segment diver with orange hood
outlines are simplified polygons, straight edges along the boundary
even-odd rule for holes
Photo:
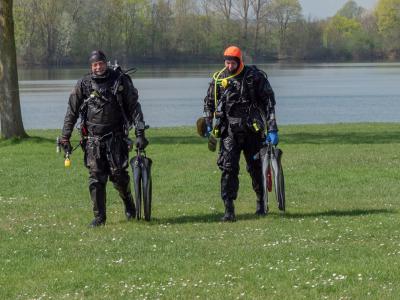
[[[256,215],[265,216],[268,212],[268,207],[263,198],[263,187],[262,164],[260,158],[255,158],[266,141],[274,145],[278,145],[278,129],[275,117],[275,99],[273,91],[265,73],[254,66],[244,65],[240,48],[231,45],[224,51],[224,61],[225,67],[220,71],[215,73],[204,101],[204,118],[206,130],[205,135],[210,136],[209,148],[212,152],[216,148],[216,138],[220,138],[220,149],[217,163],[222,172],[221,181],[221,197],[225,206],[225,213],[221,221],[236,221],[234,202],[236,200],[239,187],[239,165],[240,155],[243,150],[247,165],[247,169],[252,179],[252,186],[256,194]]]

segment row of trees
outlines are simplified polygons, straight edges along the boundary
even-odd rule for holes
[[[374,11],[367,11],[351,0],[334,16],[325,20],[305,19],[302,15],[302,9],[299,0],[89,0],[15,0],[14,10],[17,50],[17,56],[20,63],[57,65],[86,63],[88,53],[94,49],[101,48],[111,56],[120,58],[125,62],[152,61],[200,61],[220,59],[222,49],[229,44],[237,44],[243,48],[247,56],[255,60],[295,59],[302,60],[394,59],[400,58],[400,0],[379,0]]]

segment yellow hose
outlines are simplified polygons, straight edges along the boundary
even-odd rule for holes
[[[230,79],[233,78],[242,72],[244,66],[240,68],[239,69],[235,74],[224,78],[219,78],[222,73],[226,70],[226,67],[225,67],[219,71],[218,71],[213,74],[214,84],[214,100],[215,104],[214,113],[214,119],[216,118],[217,102],[217,87],[218,85],[222,85],[225,89],[227,87],[229,78]],[[216,133],[214,128],[213,132],[215,132]]]
[[[225,71],[226,67],[225,66],[222,70],[218,71],[213,74],[214,84],[214,96],[215,104],[214,113],[214,117],[215,119],[215,114],[217,107],[217,85],[221,83],[222,79],[219,79],[219,76]]]

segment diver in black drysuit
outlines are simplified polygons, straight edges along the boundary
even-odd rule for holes
[[[256,215],[267,215],[268,209],[263,200],[263,190],[261,165],[261,160],[254,158],[261,148],[266,138],[265,134],[267,131],[267,139],[274,144],[278,144],[278,129],[275,117],[275,99],[273,91],[265,73],[254,67],[244,66],[239,48],[232,46],[225,50],[224,57],[226,69],[220,75],[218,80],[226,78],[226,87],[217,83],[217,106],[214,95],[216,80],[214,79],[210,84],[207,95],[204,100],[204,115],[210,135],[214,114],[216,121],[216,128],[221,138],[219,155],[217,163],[222,172],[221,181],[221,197],[225,206],[225,213],[221,221],[235,221],[234,201],[237,197],[239,186],[239,178],[238,180],[240,154],[243,150],[247,165],[247,169],[252,179],[252,186],[256,194],[257,200]],[[230,68],[230,64],[236,64],[236,68]]]
[[[81,130],[83,144],[85,165],[89,170],[89,190],[93,205],[94,219],[90,225],[94,227],[104,225],[106,221],[106,184],[109,178],[118,192],[124,203],[127,220],[134,218],[135,214],[135,208],[130,186],[130,178],[127,172],[129,151],[128,124],[135,125],[136,145],[137,149],[144,149],[148,144],[144,131],[145,127],[141,106],[138,100],[138,93],[129,76],[111,68],[107,67],[106,57],[102,51],[92,51],[89,61],[91,65],[91,72],[78,81],[69,98],[68,107],[65,117],[60,142],[66,152],[70,153],[72,149],[70,139],[75,124],[81,116]]]

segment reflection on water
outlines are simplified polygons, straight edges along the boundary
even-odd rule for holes
[[[258,66],[268,73],[269,79],[275,91],[277,102],[276,110],[279,124],[333,123],[342,122],[399,122],[398,110],[400,112],[400,89],[397,84],[400,80],[400,64],[301,64],[291,65],[269,64]],[[193,125],[198,117],[202,115],[203,102],[210,79],[211,73],[221,68],[221,65],[203,65],[186,67],[139,67],[134,76],[134,83],[139,91],[140,100],[145,116],[146,122],[155,127],[187,125]],[[78,79],[89,70],[74,68],[76,69],[28,70],[19,70],[21,101],[22,111],[25,128],[61,128],[66,109],[69,94]]]

